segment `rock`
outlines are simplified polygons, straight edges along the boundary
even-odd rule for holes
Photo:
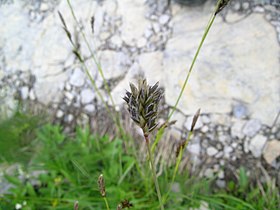
[[[69,80],[70,85],[72,85],[76,87],[80,87],[83,86],[84,82],[85,84],[85,75],[83,71],[82,73],[82,70],[78,68],[76,69],[75,69],[70,77],[70,82]]]
[[[85,111],[92,113],[95,109],[94,105],[90,104],[89,104],[84,107]]]
[[[194,155],[198,156],[200,153],[200,151],[201,149],[199,144],[190,144],[189,146],[188,144],[187,150]]]
[[[81,91],[81,103],[83,104],[87,104],[93,101],[93,100],[95,96],[95,95],[92,89],[85,89]]]
[[[274,162],[280,155],[280,141],[278,140],[274,140],[267,142],[267,143],[264,149],[263,156],[267,163],[272,166]]]
[[[218,172],[218,176],[220,179],[224,179],[225,175],[223,170],[222,170]]]
[[[74,117],[72,114],[70,114],[66,116],[66,121],[67,123],[71,123],[73,121]]]
[[[226,187],[226,183],[225,180],[218,180],[217,179],[216,184],[219,188],[225,188]]]
[[[159,18],[159,22],[162,26],[163,25],[167,24],[170,19],[170,16],[166,14],[164,14],[160,16]]]
[[[48,4],[44,2],[42,2],[40,6],[40,10],[43,12],[46,12],[49,8]]]
[[[71,101],[74,99],[74,95],[73,94],[69,92],[65,92],[64,94],[67,99]]]
[[[254,157],[259,158],[262,154],[264,147],[267,141],[267,138],[264,136],[260,135],[256,135],[253,139],[252,138],[249,144],[249,149],[252,153]]]
[[[35,89],[31,89],[29,92],[29,99],[32,100],[32,101],[36,99],[36,96],[34,90]]]
[[[63,117],[64,113],[62,110],[58,110],[56,114],[56,117],[59,118]]]
[[[25,86],[21,88],[21,93],[20,91],[21,95],[21,97],[24,101],[25,100],[28,98],[29,92],[29,88],[26,86]]]
[[[279,90],[279,81],[270,78],[279,78],[280,72],[274,69],[280,69],[280,64],[275,55],[279,54],[280,50],[275,33],[275,29],[265,20],[261,14],[252,14],[241,21],[237,22],[234,28],[221,20],[221,18],[217,18],[205,42],[206,47],[202,49],[188,83],[181,101],[177,107],[187,115],[194,113],[199,106],[208,113],[219,113],[223,114],[230,113],[233,105],[238,101],[246,105],[248,113],[254,118],[270,126],[273,122],[273,116],[277,115],[280,101],[279,94],[274,90]],[[169,84],[166,89],[166,102],[172,106],[178,95],[178,89],[182,88],[186,76],[193,57],[204,30],[201,22],[208,22],[210,12],[210,8],[204,7],[204,10],[185,8],[178,8],[175,14],[173,13],[172,21],[174,26],[172,36],[168,41],[165,50],[163,62],[164,76],[163,84]],[[187,27],[182,27],[182,22],[189,23]],[[246,114],[237,110],[236,115]],[[260,29],[259,24],[265,26]],[[269,61],[267,65],[264,60]]]
[[[147,40],[145,38],[141,37],[137,42],[137,47],[140,48],[144,47],[147,43]]]
[[[202,123],[207,124],[211,122],[210,118],[206,115],[202,115],[204,116],[200,116]]]
[[[155,33],[156,34],[160,32],[160,25],[159,24],[155,22],[155,23],[152,24],[153,29]]]
[[[216,155],[218,152],[218,150],[217,149],[213,147],[209,147],[208,149],[207,147],[206,153],[207,151],[207,155],[212,156]]]
[[[255,119],[252,119],[250,120],[244,125],[243,132],[246,136],[252,137],[256,135],[257,133],[261,128],[261,122],[259,120]]]
[[[112,36],[110,40],[111,40],[112,44],[113,44],[117,47],[120,48],[122,45],[122,39],[119,37],[121,36],[115,35],[113,36]]]
[[[230,133],[232,137],[236,137],[240,139],[241,139],[245,136],[244,135],[242,131],[243,128],[246,122],[245,120],[235,119],[234,121],[233,119],[232,125],[230,129]]]
[[[214,176],[214,172],[213,169],[209,168],[207,168],[204,173],[204,176],[208,178],[212,178]]]
[[[248,116],[248,111],[247,107],[243,104],[236,104],[233,108],[233,116],[239,119],[242,118],[246,118],[244,117]]]
[[[144,33],[145,37],[148,39],[149,38],[153,35],[153,31],[149,29],[146,29]]]
[[[206,133],[209,131],[209,127],[205,125],[201,128],[201,132]]]
[[[224,149],[224,155],[227,159],[228,158],[230,157],[233,150],[234,149],[230,146],[225,146]]]
[[[99,61],[104,74],[105,79],[113,79],[121,76],[126,73],[127,69],[128,71],[127,66],[131,64],[130,62],[130,58],[126,54],[122,52],[118,52],[110,50],[105,50],[101,52],[98,57],[100,58]],[[98,72],[98,70],[96,66],[94,66],[94,68],[93,72]],[[103,79],[99,76],[98,81],[103,83]]]
[[[145,76],[150,84],[154,84],[159,81],[160,81],[160,86],[166,85],[162,83],[161,84],[162,78],[162,70],[163,53],[159,51],[155,51],[157,52],[145,53],[139,55],[138,60],[140,69],[142,70]]]
[[[123,23],[122,24],[120,28],[122,40],[127,44],[132,46],[134,45],[134,41],[139,39],[144,33],[149,24],[149,22],[145,17],[146,10],[145,9],[145,5],[144,1],[140,0],[133,0],[135,1],[127,0],[121,0],[123,1],[118,1],[118,12],[120,16],[122,16]]]

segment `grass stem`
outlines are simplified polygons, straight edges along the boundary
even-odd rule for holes
[[[106,197],[103,197],[104,201],[106,205],[106,209],[109,210],[110,210],[108,202]]]
[[[148,156],[149,160],[149,161],[151,165],[152,171],[153,176],[156,189],[158,198],[160,205],[161,210],[164,210],[164,206],[162,200],[160,189],[157,178],[155,167],[151,151],[150,145],[149,138],[147,134],[144,134],[146,144],[148,152],[149,158]]]

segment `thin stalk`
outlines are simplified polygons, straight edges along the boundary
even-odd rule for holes
[[[90,53],[93,60],[103,81],[104,82],[106,91],[109,96],[110,99],[113,107],[116,107],[115,103],[112,96],[111,92],[109,88],[108,83],[105,77],[102,69],[100,64],[95,57],[94,54],[93,50],[92,50],[84,32],[81,28],[78,20],[76,16],[73,8],[70,1],[71,0],[67,0],[68,5],[71,11],[71,13],[77,25],[79,26],[80,30],[80,31]],[[120,119],[118,112],[116,112],[115,117],[113,120],[116,124],[119,130],[121,136],[124,137],[125,135],[125,133],[121,124]],[[94,79],[93,79],[88,70],[87,69],[86,73],[91,82],[95,87],[96,85]],[[104,106],[108,106],[103,97],[101,96],[102,103],[106,105]],[[100,92],[96,86],[95,90],[100,93],[97,95],[101,95]],[[108,111],[110,112],[111,111],[107,109],[107,111]],[[76,51],[77,53],[79,52],[77,51]]]
[[[161,210],[164,210],[164,206],[162,200],[160,189],[157,178],[154,162],[152,156],[149,140],[149,138],[147,134],[144,134],[144,136],[148,152],[149,158],[148,156],[151,165],[152,171],[153,176],[156,189],[158,198],[160,205]]]
[[[191,130],[188,134],[187,138],[184,144],[180,148],[179,154],[176,160],[176,164],[173,172],[171,183],[169,187],[169,189],[165,196],[164,200],[164,204],[166,202],[170,192],[171,192],[172,185],[174,184],[175,178],[179,169],[179,166],[181,162],[183,156],[183,152],[186,147],[187,147],[189,143],[193,132]]]
[[[106,205],[107,210],[110,210],[108,202],[106,197],[103,197],[104,201]]]
[[[90,51],[91,57],[92,57],[94,62],[98,69],[98,71],[100,74],[105,85],[105,90],[106,88],[107,93],[109,96],[112,103],[112,106],[115,107],[115,104],[111,94],[110,91],[107,81],[105,78],[103,71],[100,64],[97,60],[94,55],[94,53],[86,37],[84,32],[79,25],[78,19],[77,18],[74,12],[74,10],[70,2],[70,0],[67,0],[67,2],[71,11],[73,17],[76,23],[80,28],[81,33],[89,51]]]
[[[182,96],[187,84],[191,74],[193,70],[193,68],[199,54],[205,40],[212,25],[214,21],[216,16],[215,13],[213,13],[206,28],[202,38],[200,42],[199,47],[198,47],[194,57],[193,59],[187,75],[184,81],[184,83],[179,95],[176,101],[175,105],[174,105],[172,110],[168,117],[168,121],[167,119],[168,122],[172,116],[177,108],[179,102]]]
[[[215,19],[216,15],[216,10],[217,12],[220,4],[220,2],[223,0],[218,0],[214,11],[210,18],[206,27],[204,33],[197,49],[186,77],[184,81],[183,87],[182,87],[179,95],[176,101],[174,106],[172,106],[172,110],[168,116],[167,123],[169,122],[174,113],[178,106],[180,100],[185,90],[186,86],[188,82],[194,66],[196,62],[198,56],[206,38]],[[163,135],[165,128],[163,127],[159,129],[160,135],[157,135],[156,141],[154,143],[152,147],[154,152],[155,147],[161,139]]]

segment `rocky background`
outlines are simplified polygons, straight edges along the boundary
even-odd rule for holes
[[[252,171],[266,169],[271,175],[280,179],[278,171],[280,167],[280,48],[280,6],[278,0],[233,0],[227,8],[216,18],[200,54],[183,97],[173,118],[177,120],[169,135],[178,141],[186,136],[190,127],[192,116],[199,107],[203,110],[197,124],[195,135],[188,148],[194,171],[199,168],[200,174],[210,177],[217,173],[218,177],[217,185],[223,187],[228,173],[234,173],[241,165],[245,166]],[[0,5],[0,93],[1,112],[13,110],[18,99],[45,107],[56,121],[64,124],[67,130],[73,129],[77,123],[90,122],[93,128],[96,126],[93,117],[107,118],[98,97],[94,91],[72,49],[63,29],[57,11],[61,12],[83,55],[87,58],[86,62],[101,91],[104,85],[82,36],[81,29],[75,24],[66,0],[35,0],[23,1],[1,0]],[[183,6],[173,1],[155,0],[72,0],[73,7],[84,32],[104,71],[105,77],[109,82],[112,95],[117,105],[116,110],[123,110],[123,96],[130,82],[135,82],[138,75],[144,75],[151,84],[159,81],[165,92],[165,108],[170,108],[175,102],[214,6],[214,1],[208,0],[205,4],[197,6]],[[93,28],[90,22],[94,16]]]

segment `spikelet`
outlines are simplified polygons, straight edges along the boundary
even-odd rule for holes
[[[141,127],[145,135],[147,135],[154,130],[157,126],[158,107],[161,97],[162,99],[163,91],[159,87],[158,81],[155,85],[151,86],[148,85],[146,80],[144,79],[139,82],[138,89],[134,84],[130,83],[131,92],[127,91],[125,97],[123,98],[127,104],[131,119],[139,126]]]

